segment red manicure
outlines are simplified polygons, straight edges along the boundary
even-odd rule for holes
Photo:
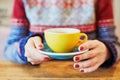
[[[41,45],[38,46],[41,50],[43,46]]]
[[[75,68],[79,68],[79,64],[75,64]]]
[[[43,49],[43,46],[41,45],[38,46],[39,49]]]
[[[44,60],[47,61],[51,60],[52,59],[48,57],[44,57]]]
[[[79,56],[75,56],[75,61],[79,61],[80,60]]]
[[[84,47],[82,45],[79,49],[80,51],[84,50]]]
[[[83,73],[85,71],[83,69],[79,71]]]

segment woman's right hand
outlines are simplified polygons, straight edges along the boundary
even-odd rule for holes
[[[50,57],[39,52],[38,51],[39,49],[43,49],[44,47],[43,42],[42,44],[42,40],[39,36],[36,36],[29,38],[25,46],[25,55],[27,58],[28,62],[29,62],[33,65],[40,64],[42,62],[51,60],[51,58]]]

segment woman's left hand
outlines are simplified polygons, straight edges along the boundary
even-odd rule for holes
[[[73,61],[74,59],[75,64],[74,62],[74,68],[80,71],[81,72],[85,73],[92,72],[98,69],[100,65],[104,63],[110,56],[110,55],[107,48],[104,43],[101,42],[97,40],[90,40],[85,43],[79,46],[78,50],[79,48],[79,52],[80,51],[87,49],[88,49],[90,50],[82,54],[74,56]]]

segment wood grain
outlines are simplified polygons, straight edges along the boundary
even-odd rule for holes
[[[32,80],[38,80],[42,79],[43,80],[43,79],[50,80],[50,79],[61,80],[62,78],[62,80],[66,79],[65,80],[69,79],[70,80],[120,80],[120,63],[115,64],[114,66],[108,69],[98,69],[97,71],[90,73],[85,74],[81,73],[78,71],[74,69],[73,68],[73,62],[71,61],[55,61],[45,62],[38,66],[32,66],[27,64],[25,65],[18,64],[6,61],[4,62],[0,62],[0,80],[29,80],[27,79]]]

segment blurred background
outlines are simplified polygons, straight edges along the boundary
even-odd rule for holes
[[[15,0],[0,0],[0,60],[6,60],[4,57],[4,52],[3,54],[4,50],[4,46],[7,39],[7,37],[10,31],[10,26],[9,28],[10,23],[10,19],[13,5],[13,1]],[[114,14],[115,25],[117,26],[116,33],[120,39],[120,0],[113,0],[113,4]]]

